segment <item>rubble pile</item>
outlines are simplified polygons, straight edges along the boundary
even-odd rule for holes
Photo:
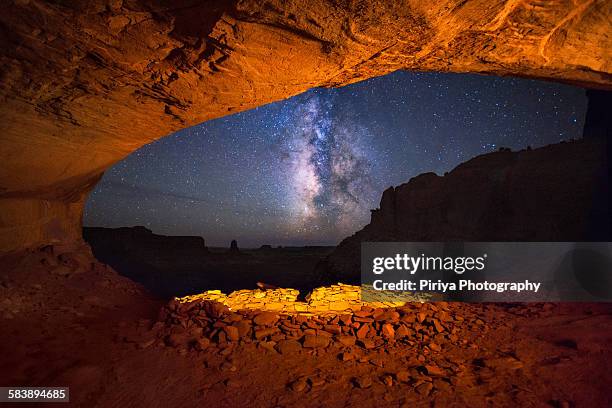
[[[437,353],[447,344],[465,342],[461,333],[465,330],[480,332],[486,330],[483,320],[474,319],[467,323],[457,307],[445,302],[427,303],[412,302],[390,307],[375,307],[363,304],[353,291],[354,287],[335,285],[330,288],[318,288],[309,297],[308,302],[296,302],[297,291],[286,289],[268,290],[260,299],[267,299],[260,304],[247,297],[245,291],[235,292],[228,296],[215,292],[172,300],[161,311],[158,325],[160,338],[169,346],[179,348],[183,353],[192,350],[204,350],[210,347],[229,349],[245,343],[254,343],[263,348],[283,354],[297,352],[303,349],[315,350],[333,347],[373,350],[398,346],[423,350],[427,353]],[[286,306],[300,304],[307,305],[316,305],[303,312]],[[342,303],[342,312],[333,311],[338,308],[334,302]],[[256,305],[266,305],[267,310],[257,309]],[[320,312],[314,312],[320,306]]]

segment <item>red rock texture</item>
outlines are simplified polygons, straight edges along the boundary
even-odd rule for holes
[[[142,289],[95,260],[86,247],[54,247],[0,256],[0,355],[0,383],[17,386],[70,386],[71,406],[98,407],[198,407],[205,406],[226,407],[324,407],[421,406],[587,406],[592,407],[609,406],[612,313],[610,304],[472,304],[450,303],[411,304],[394,312],[364,311],[328,321],[294,320],[278,315],[243,316],[212,305],[170,305],[151,299]],[[353,323],[372,327],[367,336],[355,342]],[[395,338],[379,336],[384,324],[395,327]],[[334,332],[346,327],[351,333],[341,337]],[[357,314],[374,321],[356,322]],[[288,339],[292,332],[303,334],[302,338]]]
[[[161,310],[158,337],[174,347],[189,349],[201,347],[199,339],[205,337],[207,344],[223,349],[246,344],[254,343],[260,346],[272,347],[283,354],[290,349],[297,352],[303,348],[325,348],[332,343],[338,346],[353,346],[359,338],[362,348],[392,349],[405,347],[440,351],[443,344],[452,343],[463,344],[468,332],[464,330],[469,326],[463,313],[468,313],[470,306],[444,302],[430,303],[410,303],[401,307],[383,309],[364,306],[359,311],[339,313],[330,312],[315,314],[291,314],[252,310],[231,311],[226,305],[212,301],[198,301],[183,303],[173,300]],[[365,341],[373,346],[369,347],[364,346]],[[473,320],[475,324],[484,323]]]
[[[315,86],[340,86],[400,69],[480,73],[542,78],[608,89],[612,86],[609,26],[612,10],[608,1],[560,2],[505,1],[355,1],[351,2],[291,1],[94,0],[59,1],[11,0],[0,5],[0,160],[0,250],[13,250],[43,243],[73,241],[80,237],[80,215],[86,195],[108,167],[142,145],[187,126],[292,96]]]

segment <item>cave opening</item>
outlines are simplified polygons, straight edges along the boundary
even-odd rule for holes
[[[90,195],[84,213],[84,235],[97,257],[160,296],[185,295],[211,289],[229,291],[265,285],[298,288],[303,292],[336,278],[354,281],[355,277],[338,273],[335,246],[379,217],[381,197],[386,189],[435,173],[438,178],[477,156],[485,155],[495,162],[497,153],[536,149],[582,138],[587,102],[584,89],[562,84],[507,77],[398,71],[391,74],[340,88],[316,88],[292,98],[190,127],[145,146],[109,169]]]
[[[611,90],[610,2],[452,1],[351,2],[257,1],[15,1],[4,2],[0,15],[1,71],[0,273],[1,401],[9,393],[64,387],[70,403],[79,406],[240,406],[347,407],[396,406],[609,406],[612,310],[610,302],[524,302],[521,296],[502,297],[499,303],[475,296],[466,301],[450,297],[385,304],[365,300],[359,285],[360,242],[444,242],[454,255],[471,243],[568,243],[580,250],[562,260],[559,281],[575,280],[594,297],[610,288],[608,258],[599,257],[595,243],[610,247],[609,181],[604,170],[612,107]],[[245,298],[222,295],[236,289],[255,288],[258,281],[270,286],[295,287],[305,294],[311,285],[323,285],[302,303],[287,289],[244,291]],[[530,269],[515,266],[511,271],[530,275]],[[574,273],[580,264],[589,270],[580,276]],[[447,75],[440,72],[492,75]],[[511,76],[556,82],[529,81]]]

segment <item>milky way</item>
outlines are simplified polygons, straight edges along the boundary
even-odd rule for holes
[[[283,141],[283,166],[289,177],[287,193],[290,212],[288,227],[293,228],[297,234],[315,236],[323,229],[343,234],[349,233],[354,226],[354,221],[367,214],[374,191],[374,187],[370,176],[372,169],[371,159],[373,154],[363,142],[363,137],[370,137],[366,129],[348,125],[345,121],[333,118],[333,98],[324,99],[314,94],[296,109],[290,122],[295,125]]]
[[[338,89],[314,89],[293,98],[215,120],[178,132],[140,149],[107,171],[87,202],[84,218],[85,225],[117,227],[143,225],[160,234],[203,236],[209,245],[226,246],[235,238],[241,246],[335,244],[369,222],[370,210],[377,207],[382,193],[388,186],[398,185],[423,172],[443,173],[472,157],[506,147],[514,149],[540,146],[581,136],[586,103],[584,89],[553,83],[472,75],[398,72]]]

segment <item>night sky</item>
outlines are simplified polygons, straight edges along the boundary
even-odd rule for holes
[[[369,210],[378,206],[382,191],[392,185],[398,185],[421,173],[431,171],[442,174],[474,156],[508,147],[517,150],[527,146],[536,147],[581,136],[586,106],[585,90],[564,85],[522,79],[453,74],[398,72],[338,89],[314,89],[293,98],[215,120],[181,131],[143,147],[109,170],[89,198],[84,215],[84,225],[110,227],[144,225],[160,235],[202,235],[209,246],[228,246],[231,239],[237,239],[240,246],[334,244],[369,223]]]

